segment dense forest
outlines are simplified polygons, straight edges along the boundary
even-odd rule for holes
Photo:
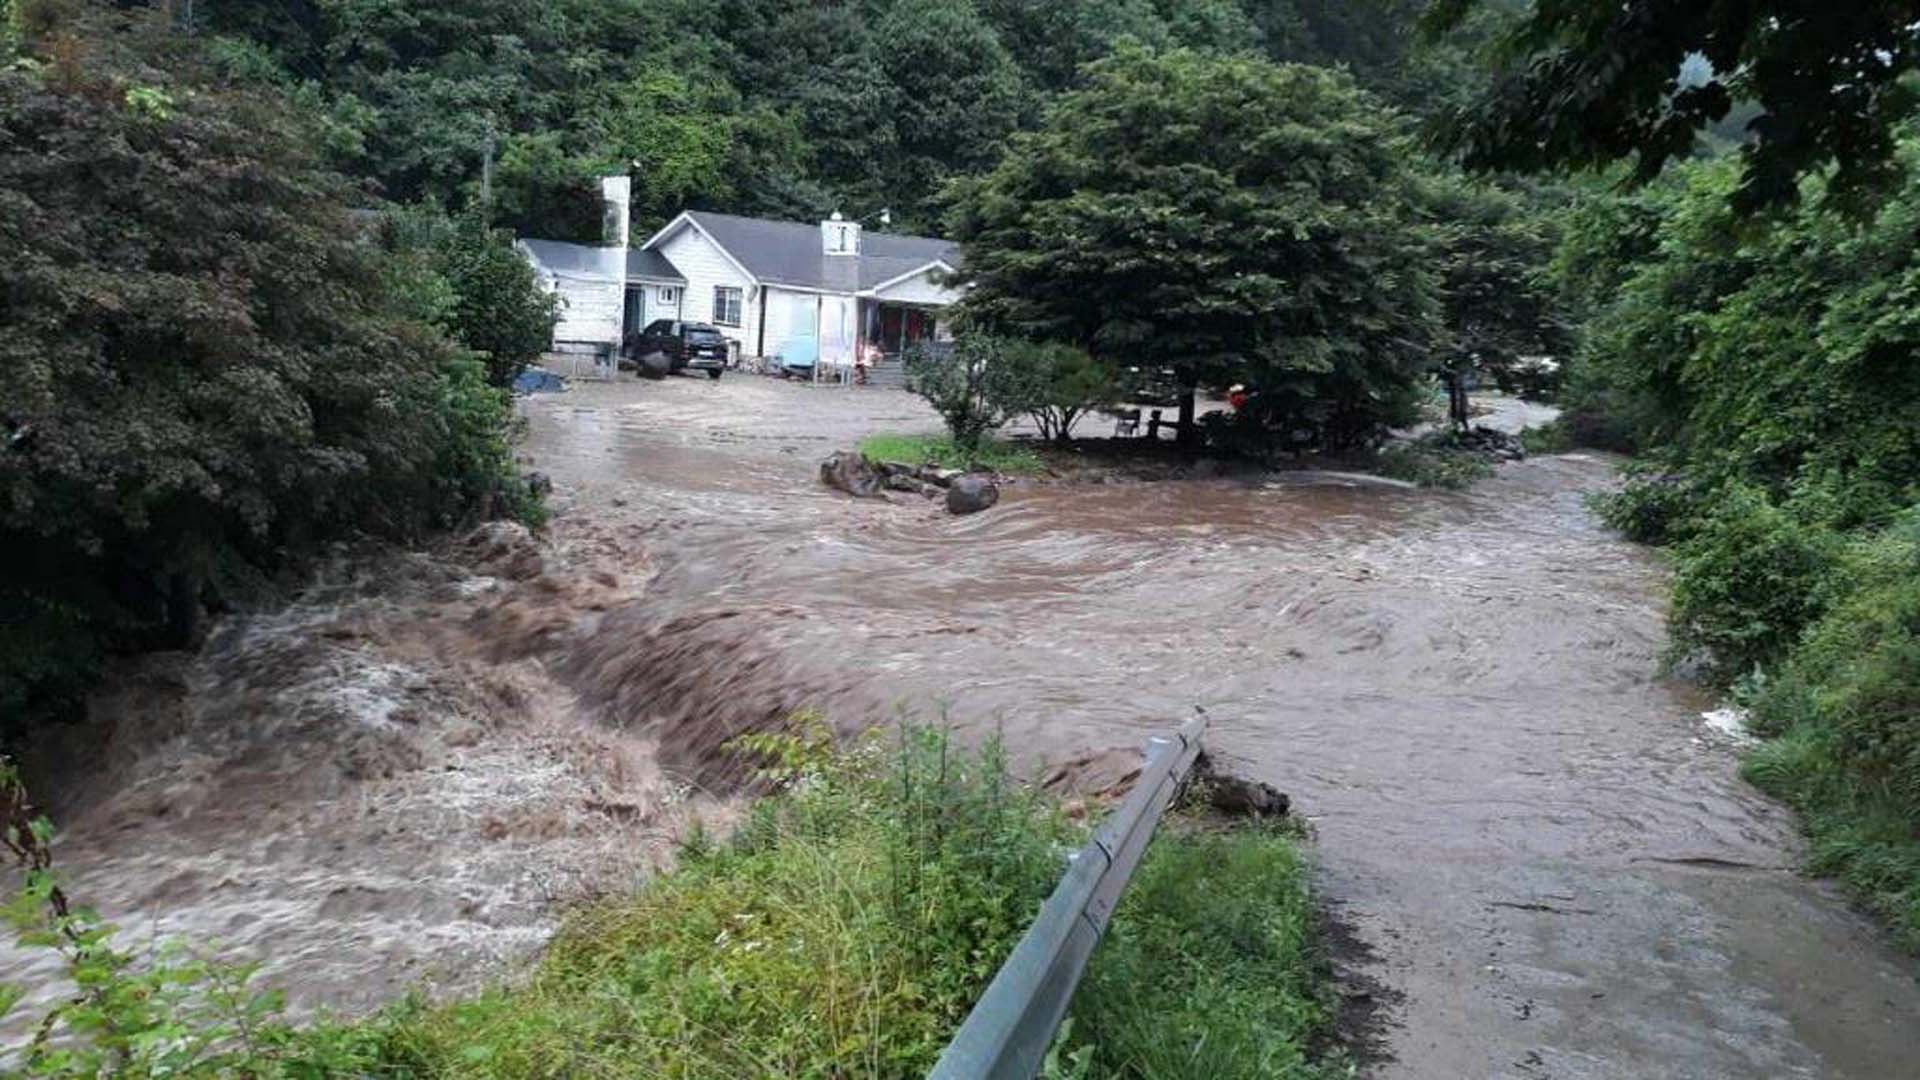
[[[528,235],[597,240],[600,221],[594,177],[630,170],[637,230],[691,207],[811,221],[834,209],[865,219],[887,209],[902,230],[937,230],[941,185],[994,164],[1011,132],[1037,126],[1053,97],[1081,79],[1081,67],[1124,42],[1258,55],[1271,60],[1343,66],[1388,102],[1421,114],[1464,99],[1478,81],[1468,53],[1482,23],[1435,46],[1421,46],[1412,30],[1421,0],[1073,0],[1043,4],[1014,0],[549,0],[482,0],[454,5],[360,0],[304,0],[291,4],[213,0],[194,5],[188,30],[202,37],[226,80],[272,83],[321,117],[329,152],[340,170],[369,179],[384,198],[462,206],[478,198],[488,157],[498,222]]]

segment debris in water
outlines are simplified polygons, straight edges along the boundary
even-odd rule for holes
[[[1748,710],[1733,705],[1724,705],[1719,708],[1701,713],[1701,720],[1708,729],[1722,736],[1739,743],[1752,743],[1758,741],[1747,728]]]

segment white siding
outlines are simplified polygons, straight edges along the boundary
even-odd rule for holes
[[[563,300],[560,318],[554,329],[554,342],[611,343],[618,341],[623,311],[624,285],[616,281],[603,281],[560,276],[552,287]]]
[[[935,274],[946,272],[937,267],[877,291],[874,295],[879,301],[942,306],[953,303],[959,299],[959,292],[937,284],[932,279]]]
[[[855,341],[859,333],[859,301],[851,294],[827,294],[793,291],[770,285],[767,318],[766,349],[769,356],[781,355],[796,338],[811,337],[814,343],[813,355],[830,363],[851,363]]]
[[[695,227],[686,225],[656,247],[688,279],[680,303],[680,319],[695,322],[712,322],[715,286],[738,287],[742,293],[741,326],[718,326],[721,333],[738,344],[741,356],[757,355],[760,303],[752,282],[713,244]]]

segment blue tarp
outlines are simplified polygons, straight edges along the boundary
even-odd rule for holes
[[[777,361],[782,370],[798,372],[810,372],[818,359],[818,344],[812,337],[792,338],[782,345],[777,355]]]
[[[525,370],[514,379],[512,386],[515,393],[528,394],[546,392],[564,392],[567,388],[566,378],[544,368],[532,367]]]

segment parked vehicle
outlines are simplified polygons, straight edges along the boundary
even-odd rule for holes
[[[689,369],[703,371],[712,379],[719,379],[726,369],[729,349],[727,340],[714,326],[704,323],[669,320],[657,320],[627,338],[623,350],[623,354],[636,361],[656,351],[668,357],[672,373]]]

